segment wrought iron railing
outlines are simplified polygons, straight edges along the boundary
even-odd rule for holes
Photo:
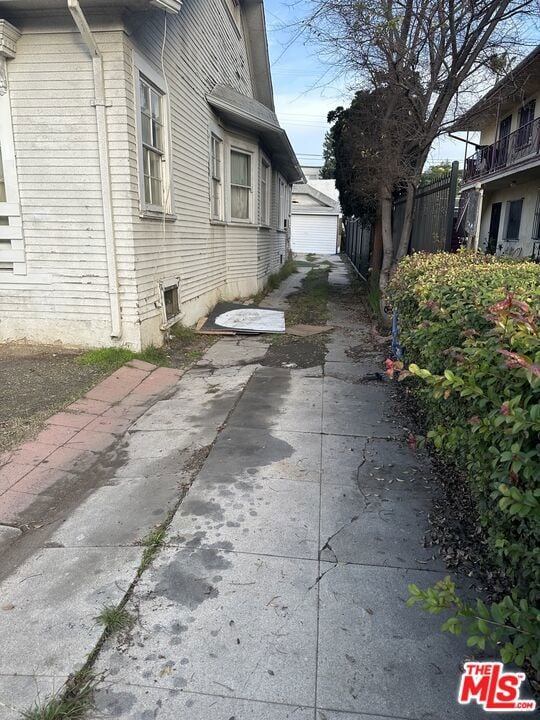
[[[480,147],[474,155],[466,159],[464,178],[464,182],[482,178],[493,173],[499,172],[509,167],[526,162],[540,155],[540,117],[524,125],[491,145]]]

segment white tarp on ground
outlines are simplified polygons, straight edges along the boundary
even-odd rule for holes
[[[225,328],[255,332],[268,333],[285,333],[285,320],[283,311],[267,310],[247,307],[244,309],[232,310],[219,315],[215,320],[215,324]]]

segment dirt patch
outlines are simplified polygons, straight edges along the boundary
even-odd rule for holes
[[[80,353],[51,347],[18,345],[0,345],[0,452],[8,450],[23,440],[37,433],[47,418],[79,397],[100,381],[108,373],[99,368],[78,364],[76,360]]]
[[[326,352],[326,343],[322,337],[313,338],[300,338],[290,339],[286,342],[271,345],[262,363],[264,366],[281,367],[294,364],[298,368],[306,368],[323,365]]]
[[[170,336],[163,348],[163,349],[169,361],[170,366],[176,368],[184,368],[198,361],[203,356],[205,351],[219,339],[219,336],[199,335],[192,331],[189,336],[176,337]]]

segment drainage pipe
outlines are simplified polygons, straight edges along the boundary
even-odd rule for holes
[[[120,338],[122,334],[116,245],[112,201],[112,189],[110,171],[109,138],[108,136],[105,88],[103,60],[102,55],[78,0],[67,0],[68,8],[92,59],[93,69],[95,98],[93,102],[96,112],[98,144],[105,239],[111,321],[111,338]]]

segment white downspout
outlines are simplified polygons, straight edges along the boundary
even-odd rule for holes
[[[68,8],[87,48],[92,58],[95,96],[94,104],[96,111],[98,142],[105,239],[111,319],[111,338],[120,338],[122,334],[117,259],[112,202],[112,191],[110,171],[109,140],[108,136],[104,74],[102,55],[82,10],[79,4],[79,0],[67,0]]]

